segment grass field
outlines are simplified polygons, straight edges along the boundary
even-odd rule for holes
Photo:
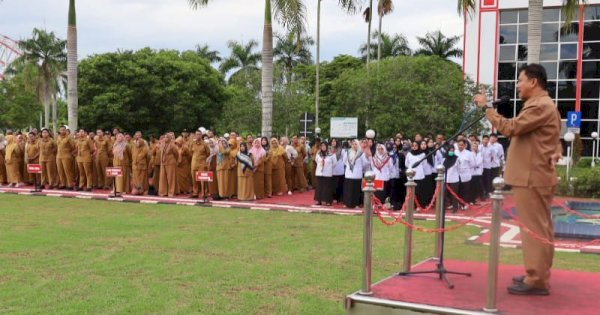
[[[211,314],[340,314],[344,312],[342,302],[344,295],[359,289],[362,242],[362,218],[358,217],[179,206],[149,205],[44,197],[31,197],[2,194],[0,198],[0,313],[121,314],[125,313],[186,314],[194,313]],[[400,269],[403,230],[400,226],[387,227],[375,220],[374,243],[374,279],[380,279]],[[467,227],[448,234],[447,258],[486,261],[488,247],[465,244],[465,239],[479,231],[473,227]],[[591,255],[557,253],[555,268],[600,272],[600,257]],[[432,253],[433,235],[416,233],[414,262],[427,257]],[[503,250],[501,256],[502,263],[521,264],[520,250]]]

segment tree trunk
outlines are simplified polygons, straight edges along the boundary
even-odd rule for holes
[[[539,63],[540,57],[541,36],[541,32],[543,15],[543,0],[529,0],[528,19],[528,35],[527,58],[527,64],[535,63]]]
[[[315,97],[315,130],[318,130],[319,126],[319,109],[320,87],[320,26],[321,4],[321,0],[317,0],[318,4],[317,9],[317,25],[316,48],[316,74]]]
[[[270,0],[265,0],[265,19],[263,35],[262,64],[262,121],[261,136],[267,137],[271,137],[272,133],[273,101],[273,36],[271,12],[271,5]]]
[[[57,103],[56,94],[55,94],[51,97],[52,103],[52,126],[53,132],[55,135],[58,129],[57,122]],[[73,133],[73,128],[72,131]]]
[[[78,76],[77,45],[77,32],[76,23],[75,4],[75,0],[70,0],[69,15],[69,19],[67,39],[67,90],[68,112],[68,124],[70,129],[74,132],[78,126],[78,101],[77,84]]]
[[[50,125],[50,110],[51,96],[49,88],[49,79],[45,77],[44,77],[42,81],[42,95],[41,100],[44,107],[44,127],[49,129]]]
[[[378,63],[381,59],[381,54],[382,36],[382,21],[383,15],[381,14],[379,14],[379,28],[378,33],[379,31],[378,38],[378,44],[377,59]]]
[[[368,29],[367,48],[367,67],[369,66],[371,54],[371,32],[372,12],[373,8],[372,4],[372,0],[370,0],[369,3],[369,8],[368,25]]]

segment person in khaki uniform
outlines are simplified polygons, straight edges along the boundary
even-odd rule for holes
[[[139,195],[143,195],[147,193],[149,188],[148,179],[148,171],[150,163],[150,151],[147,142],[140,138],[134,139],[134,145],[132,149],[132,161],[133,181],[133,185],[135,189],[135,193]]]
[[[265,162],[267,159],[267,153],[261,145],[261,138],[253,139],[252,146],[250,150],[250,154],[253,158],[254,170],[253,179],[254,193],[257,199],[261,199],[265,198]]]
[[[77,151],[76,156],[76,160],[78,168],[79,178],[79,189],[88,191],[92,191],[93,183],[93,169],[92,164],[93,162],[92,157],[95,152],[95,147],[94,143],[92,139],[88,138],[88,135],[84,129],[79,129],[78,134],[78,138],[76,144]]]
[[[112,151],[113,151],[113,167],[120,167],[122,171],[122,176],[120,176],[115,179],[116,187],[116,192],[125,193],[131,193],[130,176],[129,160],[131,156],[131,149],[122,133],[118,133],[115,140]]]
[[[151,166],[153,170],[152,175],[152,185],[154,188],[157,195],[160,187],[160,162],[162,158],[162,153],[161,149],[164,142],[164,136],[161,136],[152,149],[151,154]]]
[[[268,138],[262,136],[261,140],[261,147],[265,150],[266,154],[264,161],[264,192],[267,198],[271,198],[273,189],[272,188],[272,172],[273,166],[272,162],[270,149],[269,142]]]
[[[210,186],[208,187],[209,193],[212,198],[218,198],[219,196],[218,184],[217,171],[217,159],[218,147],[216,143],[215,139],[208,139],[208,145],[210,152],[209,156],[207,158],[207,166],[209,171],[213,172],[213,181],[207,184]]]
[[[177,147],[179,152],[179,157],[177,162],[176,175],[176,180],[177,186],[176,191],[175,189],[176,194],[189,194],[192,188],[191,165],[192,154],[188,144],[187,144],[185,138],[179,137],[174,141]]]
[[[41,130],[42,138],[38,141],[39,151],[39,161],[42,167],[42,173],[40,185],[43,186],[47,184],[49,189],[53,189],[58,187],[58,182],[56,166],[56,157],[57,147],[55,142],[52,138],[48,129],[45,128]]]
[[[543,67],[538,64],[530,64],[520,69],[517,87],[519,96],[524,102],[524,106],[518,115],[511,119],[506,119],[490,106],[488,106],[484,88],[473,100],[480,107],[485,107],[486,117],[499,132],[511,139],[504,178],[506,183],[512,186],[518,216],[526,228],[553,243],[553,224],[551,216],[551,205],[557,183],[555,165],[562,155],[562,147],[560,141],[561,119],[556,106],[546,91],[547,76]],[[512,285],[508,287],[509,293],[520,295],[548,295],[550,286],[549,281],[554,252],[554,246],[539,241],[521,230],[525,275],[514,277]]]
[[[306,149],[304,144],[300,143],[297,136],[292,136],[292,144],[297,153],[297,155],[292,162],[292,175],[295,188],[301,193],[306,191],[307,186],[307,181],[304,174],[304,160],[307,154]]]
[[[176,188],[177,188],[176,175],[177,163],[179,159],[179,151],[174,142],[174,134],[171,132],[166,134],[161,150],[160,169],[160,173],[159,196],[165,196],[174,197]]]
[[[56,159],[59,178],[60,178],[60,189],[72,189],[74,175],[73,164],[73,154],[76,150],[75,141],[68,135],[67,130],[65,126],[61,126],[59,130],[60,134],[56,139],[57,147],[57,159]]]
[[[4,135],[0,133],[0,186],[7,184],[7,177],[5,159],[5,154],[6,150],[5,139]]]
[[[218,152],[216,156],[217,163],[216,166],[217,177],[218,191],[218,199],[228,199],[232,197],[232,192],[230,189],[229,179],[230,161],[229,155],[230,153],[228,141],[224,139],[220,139],[218,142]]]
[[[228,180],[227,182],[229,186],[229,192],[233,198],[237,197],[237,191],[238,187],[237,180],[238,182],[237,169],[237,162],[236,157],[239,150],[239,142],[237,138],[237,133],[231,131],[230,136],[228,143],[230,156],[229,157],[229,163],[230,169],[228,175]]]
[[[111,150],[110,142],[109,137],[105,136],[102,130],[98,129],[94,138],[95,150],[95,160],[94,162],[96,166],[95,168],[96,172],[97,184],[97,188],[102,189],[109,189],[111,179],[106,177],[106,168],[109,164],[109,158]]]
[[[37,138],[35,132],[30,132],[27,144],[26,143],[26,148],[27,164],[39,164],[39,160],[40,150]],[[38,188],[41,186],[41,174],[31,174],[27,173],[27,180],[28,184],[39,185]]]
[[[205,193],[205,183],[196,181],[196,173],[199,171],[207,171],[207,159],[210,154],[210,150],[208,146],[202,139],[202,131],[196,131],[194,136],[194,140],[190,146],[192,155],[191,164],[192,188],[192,198],[196,198],[199,196],[200,192]]]
[[[10,187],[19,187],[19,185],[22,181],[22,178],[20,166],[24,155],[24,153],[19,142],[21,138],[17,136],[12,135],[8,135],[6,138],[7,143],[6,148],[5,160],[7,172],[8,182]]]

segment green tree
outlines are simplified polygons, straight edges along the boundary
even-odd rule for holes
[[[312,55],[310,51],[310,46],[314,45],[314,41],[311,37],[305,36],[296,41],[296,33],[291,32],[285,35],[276,34],[277,41],[273,51],[275,63],[281,67],[284,73],[283,75],[288,83],[292,83],[292,74],[295,67],[300,64],[312,64]]]
[[[36,75],[27,75],[26,77],[33,79],[26,84],[32,87],[44,109],[44,126],[50,126],[50,107],[53,102],[53,98],[57,93],[59,89],[60,77],[66,68],[67,55],[66,54],[66,41],[60,39],[52,32],[49,33],[44,30],[33,28],[32,38],[20,41],[19,46],[24,54],[13,61],[8,71],[13,74],[33,71]]]
[[[231,77],[241,75],[247,77],[251,71],[258,70],[258,65],[261,55],[252,51],[259,45],[255,40],[250,40],[247,44],[243,44],[236,41],[228,41],[227,46],[230,48],[231,52],[230,56],[223,60],[219,68],[224,75],[232,71]]]
[[[78,124],[78,91],[77,87],[78,75],[77,44],[77,32],[76,19],[75,0],[70,0],[69,3],[67,40],[67,91],[68,113],[68,124],[71,130],[77,130]]]
[[[211,50],[208,45],[209,44],[205,44],[201,45],[196,45],[196,53],[200,56],[208,60],[211,64],[213,63],[220,62],[222,59],[219,55],[218,51]]]
[[[420,56],[416,57],[401,56],[382,60],[381,66],[369,70],[376,75],[367,75],[368,69],[361,67],[357,69],[345,72],[332,84],[331,99],[332,104],[330,117],[340,116],[359,117],[359,134],[363,134],[365,130],[366,114],[370,117],[369,128],[375,129],[380,137],[387,137],[400,131],[406,134],[413,135],[418,132],[444,133],[448,134],[456,130],[460,122],[464,108],[465,101],[464,86],[460,69],[436,56]],[[371,106],[368,113],[365,105],[367,92],[373,90]]]
[[[389,57],[399,56],[403,55],[407,56],[412,54],[408,41],[404,35],[400,34],[395,34],[391,36],[385,33],[380,34],[376,31],[373,35],[373,39],[380,39],[381,44],[371,44],[370,50],[371,58],[375,58],[376,55],[378,60]],[[362,56],[362,60],[366,60],[367,56],[367,44],[365,43],[359,48],[359,52]]]
[[[289,30],[294,30],[299,34],[304,33],[306,12],[305,6],[303,0],[265,0],[264,23],[263,31],[262,68],[261,98],[262,108],[262,125],[261,130],[263,135],[270,136],[272,132],[273,108],[273,42],[272,19],[274,17]],[[209,0],[187,0],[193,9],[205,6],[211,1]]]
[[[3,128],[20,129],[37,126],[39,122],[39,116],[42,112],[42,107],[36,95],[28,85],[27,73],[21,73],[14,76],[9,79],[0,81],[0,124]]]
[[[181,52],[169,50],[156,51],[146,48],[135,52],[129,51],[96,55],[80,61],[80,122],[83,127],[91,130],[96,128],[109,129],[117,126],[131,131],[140,130],[146,132],[161,133],[168,130],[179,131],[184,128],[193,129],[203,126],[210,128],[214,126],[221,115],[222,104],[227,98],[223,76],[209,64],[208,60],[200,56],[194,51]]]
[[[460,36],[446,37],[440,30],[433,32],[428,32],[425,37],[417,37],[418,43],[422,47],[415,52],[416,55],[424,55],[428,56],[435,55],[440,57],[446,59],[453,57],[461,57],[463,53],[461,49],[456,47],[460,42]]]

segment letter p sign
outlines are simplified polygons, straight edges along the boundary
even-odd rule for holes
[[[581,122],[581,112],[569,111],[567,115],[567,128],[580,128]]]

